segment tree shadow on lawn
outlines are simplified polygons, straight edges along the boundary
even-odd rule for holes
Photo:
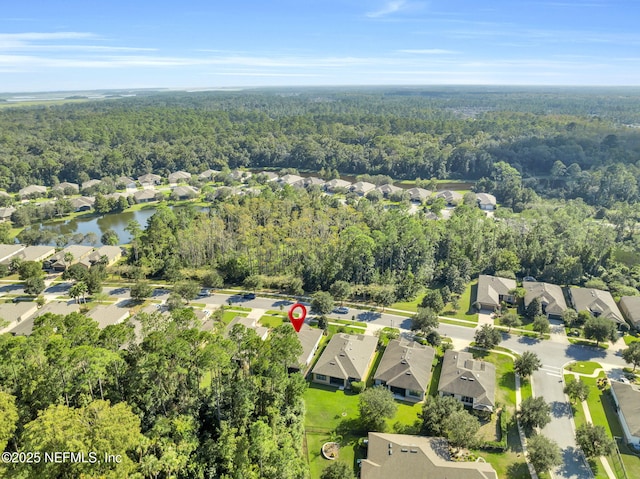
[[[522,479],[530,477],[528,467],[526,462],[515,462],[508,465],[506,473],[507,473],[507,479]]]
[[[515,373],[511,371],[512,372],[507,372],[503,374],[500,378],[499,384],[501,388],[505,388],[510,390],[511,391],[515,391]]]

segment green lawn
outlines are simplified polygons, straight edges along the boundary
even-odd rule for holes
[[[275,328],[289,321],[281,316],[264,315],[259,319],[259,323],[263,326],[269,328]]]
[[[226,325],[228,325],[236,316],[240,316],[244,317],[248,316],[248,313],[243,312],[229,311],[228,310],[223,313],[222,318],[222,322]]]
[[[460,321],[451,320],[440,318],[439,319],[440,323],[456,325],[464,327],[473,328],[477,327],[477,323],[472,323]]]
[[[365,432],[359,430],[358,395],[349,392],[341,391],[331,387],[311,383],[306,391],[304,397],[306,408],[305,424],[308,456],[311,474],[311,479],[319,479],[322,470],[331,462],[321,457],[320,450],[323,443],[330,439],[332,432],[336,431],[342,438],[340,442],[342,446],[338,459],[354,466],[355,471],[355,458],[363,458],[363,452],[359,450],[357,443],[358,439],[367,436]],[[406,403],[398,402],[398,410],[394,418],[387,420],[387,431],[393,431],[395,427],[412,427],[418,418],[420,406]]]
[[[628,346],[633,342],[640,341],[640,338],[636,336],[633,334],[625,334],[623,338],[626,345]]]
[[[342,324],[350,326],[360,327],[366,329],[367,327],[367,323],[363,322],[349,320],[339,319],[330,318],[328,322]]]
[[[524,400],[530,397],[532,397],[532,387],[531,383],[529,379],[523,378],[521,376],[521,382],[520,380],[521,388],[521,400]]]
[[[580,361],[576,362],[573,362],[565,368],[571,371],[588,375],[593,374],[595,370],[603,367],[599,363],[592,361]]]
[[[462,294],[459,299],[460,307],[460,311],[454,311],[450,303],[446,304],[444,310],[441,315],[461,319],[477,323],[478,319],[478,313],[474,310],[472,306],[477,294],[477,280],[467,285],[464,292]]]

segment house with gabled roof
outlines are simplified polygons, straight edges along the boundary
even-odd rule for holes
[[[296,364],[290,365],[289,368],[290,371],[305,371],[311,363],[323,336],[323,330],[318,328],[313,328],[304,323],[296,336],[302,347],[302,352],[297,359]]]
[[[595,317],[603,317],[615,322],[619,326],[626,323],[611,294],[607,291],[600,290],[593,288],[571,287],[569,290],[571,302],[576,311],[589,311]]]
[[[225,328],[225,337],[227,337],[235,325],[238,324],[243,326],[247,329],[253,329],[256,333],[260,339],[264,340],[268,337],[269,329],[265,327],[258,324],[255,319],[250,318],[241,316],[235,316],[232,320]]]
[[[386,184],[375,187],[377,188],[374,189],[378,191],[384,196],[382,197],[387,198],[394,193],[400,192],[404,190],[403,189],[394,185],[390,184]]]
[[[438,390],[439,396],[453,396],[465,405],[480,411],[492,412],[495,406],[496,370],[494,365],[488,362],[474,359],[472,354],[468,352],[449,350],[444,355]]]
[[[90,188],[98,185],[102,183],[102,181],[98,179],[91,179],[82,183],[81,188],[82,190]]]
[[[395,395],[405,400],[418,402],[424,400],[426,390],[431,380],[431,373],[435,352],[433,348],[402,338],[389,341],[374,376],[374,384],[387,387]]]
[[[137,187],[136,182],[133,178],[126,176],[121,176],[116,179],[116,185],[123,185],[125,189],[136,189]]]
[[[366,380],[368,374],[371,367],[377,346],[377,337],[365,335],[352,335],[344,333],[338,333],[333,336],[312,370],[312,381],[320,384],[324,384],[347,390],[352,382],[360,382]]]
[[[316,186],[321,188],[325,185],[325,181],[319,178],[315,177],[308,177],[303,179],[302,184],[305,188],[309,188],[313,186]]]
[[[361,461],[360,479],[377,479],[400,478],[423,479],[498,479],[497,473],[491,464],[483,461],[466,462],[452,460],[447,440],[444,438],[368,432],[367,457]]]
[[[628,444],[633,444],[636,448],[640,448],[640,388],[636,385],[615,381],[610,381],[611,385],[611,394],[615,404],[617,414],[623,429],[625,439]]]
[[[361,196],[365,196],[368,193],[376,188],[374,184],[367,182],[360,181],[355,183],[350,187],[350,191],[355,193]]]
[[[479,303],[481,309],[489,310],[493,311],[499,308],[503,301],[511,304],[515,303],[515,298],[511,292],[516,288],[516,281],[512,279],[486,275],[480,275],[478,281],[476,302]]]
[[[624,296],[620,298],[619,305],[620,309],[629,323],[635,327],[636,329],[640,329],[640,296]]]
[[[303,183],[304,179],[301,176],[293,174],[286,174],[278,179],[277,181],[282,185],[288,185],[292,186],[299,183],[304,187]]]
[[[476,193],[476,200],[478,205],[481,210],[488,211],[492,211],[496,209],[497,202],[495,196],[487,193]]]
[[[220,173],[220,171],[219,170],[207,169],[198,175],[199,178],[205,180],[210,180]]]
[[[139,177],[138,178],[139,183],[143,186],[148,185],[158,185],[162,182],[162,177],[158,175],[149,173],[150,174],[146,174]]]
[[[70,203],[75,212],[88,211],[92,208],[95,203],[95,197],[84,196],[82,197],[74,198],[70,200]]]
[[[183,185],[175,187],[172,191],[171,197],[178,200],[191,199],[195,198],[199,196],[199,191],[195,188],[189,185]]]
[[[231,178],[237,181],[246,182],[252,175],[253,174],[249,171],[237,169],[232,171],[229,175]]]
[[[455,191],[449,190],[445,190],[437,193],[435,198],[443,198],[447,206],[456,206],[463,200],[463,195]]]
[[[18,191],[19,196],[23,199],[29,198],[31,197],[42,196],[46,195],[47,191],[47,187],[40,185],[28,185]]]
[[[567,307],[563,292],[560,286],[548,283],[540,282],[528,282],[523,282],[523,287],[526,292],[524,299],[524,307],[528,307],[531,302],[534,298],[538,298],[541,304],[543,313],[550,319],[561,319],[563,311],[566,311]]]
[[[148,202],[155,201],[157,192],[154,188],[145,189],[136,191],[133,195],[134,199],[135,199],[136,203],[143,203]]]
[[[334,179],[325,183],[324,187],[327,192],[335,192],[336,189],[343,189],[348,190],[353,184],[345,180],[338,179]]]
[[[48,246],[36,245],[34,246],[28,246],[23,249],[17,253],[14,257],[20,258],[24,261],[41,261],[56,253],[55,252],[55,248],[52,246]],[[10,264],[12,257],[0,262],[3,264]]]
[[[168,180],[170,184],[176,184],[180,182],[186,182],[191,179],[191,174],[187,172],[183,171],[175,171],[177,172],[170,173],[168,176]]]
[[[79,185],[77,183],[67,182],[66,181],[60,183],[52,188],[52,190],[68,190],[66,189],[72,190],[76,193],[78,193],[80,189]]]
[[[43,262],[43,264],[45,269],[51,269],[57,271],[65,271],[70,266],[82,260],[93,252],[94,248],[90,246],[78,245],[70,245],[52,256]],[[64,258],[69,254],[69,262]]]
[[[25,249],[25,245],[19,244],[0,244],[0,263],[10,262],[11,259]]]
[[[412,202],[420,202],[420,203],[424,202],[433,195],[433,191],[421,188],[415,187],[407,190],[409,197]]]
[[[0,208],[0,222],[9,221],[10,221],[12,214],[16,211],[16,207],[10,206],[8,207]]]
[[[108,326],[118,324],[123,322],[130,316],[130,312],[128,308],[118,304],[112,304],[108,305],[99,305],[89,311],[86,315],[97,322],[100,329],[103,329]]]

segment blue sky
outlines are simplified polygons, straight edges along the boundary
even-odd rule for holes
[[[51,1],[24,0],[4,2],[0,26],[0,92],[129,88],[210,88],[239,86],[441,84],[596,85],[640,85],[640,0],[368,0],[246,0],[218,1],[115,0]]]

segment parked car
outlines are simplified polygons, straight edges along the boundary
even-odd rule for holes
[[[349,312],[349,308],[342,306],[335,309],[335,312],[339,314],[348,314]]]
[[[198,296],[201,297],[207,297],[211,295],[211,291],[208,289],[203,289],[199,292]]]
[[[246,299],[255,299],[256,297],[255,293],[245,293],[244,295],[243,293],[243,298]]]

